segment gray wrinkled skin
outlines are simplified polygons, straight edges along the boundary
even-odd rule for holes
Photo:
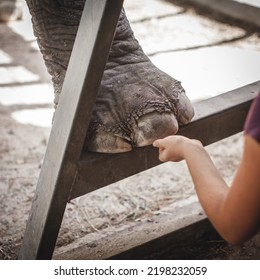
[[[124,11],[122,10],[106,67],[98,94],[96,103],[88,131],[86,145],[89,150],[99,152],[114,153],[131,151],[133,147],[137,147],[149,145],[155,140],[177,132],[179,124],[186,124],[191,120],[194,114],[192,106],[179,81],[174,79],[154,66],[142,50],[134,36]],[[59,96],[72,49],[84,4],[83,0],[78,1],[66,0],[62,1],[58,0],[26,0],[32,16],[34,31],[47,68],[52,77],[55,91],[55,104],[58,104]]]

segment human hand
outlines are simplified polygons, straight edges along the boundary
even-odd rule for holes
[[[190,146],[194,145],[198,146],[202,146],[201,142],[197,140],[192,140],[186,137],[178,135],[172,135],[174,136],[169,136],[162,139],[157,139],[159,140],[154,141],[153,146],[159,148],[159,159],[164,162],[167,161],[172,161],[177,162],[182,160],[185,159],[185,153],[189,148]]]

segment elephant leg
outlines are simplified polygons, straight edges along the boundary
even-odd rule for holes
[[[150,145],[154,140],[177,132],[179,125],[189,122],[193,116],[193,108],[180,82],[171,77],[157,68],[144,53],[135,37],[128,21],[124,10],[122,10],[118,23],[113,43],[109,55],[98,94],[91,121],[88,129],[86,147],[92,151],[113,153],[130,151],[134,147]],[[85,0],[75,1],[69,0],[65,1],[54,1],[46,0],[38,1],[26,0],[32,16],[33,27],[48,70],[52,77],[55,94],[55,104],[57,105],[70,56]]]

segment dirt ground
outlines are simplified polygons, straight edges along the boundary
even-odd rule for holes
[[[16,259],[19,250],[47,143],[51,127],[51,120],[53,111],[52,98],[52,86],[31,30],[30,18],[25,7],[24,17],[22,21],[5,24],[0,24],[0,175],[0,259]],[[210,18],[208,13],[199,14],[192,8],[158,0],[148,1],[130,1],[125,1],[125,8],[135,33],[141,44],[156,65],[176,78],[182,80],[189,96],[193,102],[210,97],[252,82],[259,80],[260,40],[258,31],[252,27],[235,25],[223,18],[219,21]],[[191,180],[183,163],[166,163],[69,202],[65,213],[56,248],[57,253],[65,252],[68,245],[72,246],[89,234],[94,233],[102,235],[106,229],[115,230],[122,226],[140,221],[152,221],[152,216],[162,214],[168,206],[178,201],[195,196]],[[241,246],[231,246],[218,238],[211,240],[202,240],[193,245],[181,248],[170,257],[177,259],[256,259],[256,253],[260,246],[260,234]],[[243,141],[241,133],[207,147],[209,152],[224,178],[230,182],[238,165],[241,156]],[[212,57],[225,54],[218,59],[212,59]],[[228,57],[229,63],[223,64]],[[160,36],[162,28],[165,34]]]

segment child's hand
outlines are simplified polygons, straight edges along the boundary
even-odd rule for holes
[[[164,162],[167,161],[172,161],[177,162],[183,160],[185,157],[185,153],[189,148],[190,145],[197,145],[201,146],[203,145],[199,142],[201,141],[194,140],[190,140],[190,139],[183,136],[175,135],[173,136],[169,136],[163,139],[159,139],[155,141],[154,140],[153,146],[159,148],[159,159]]]

